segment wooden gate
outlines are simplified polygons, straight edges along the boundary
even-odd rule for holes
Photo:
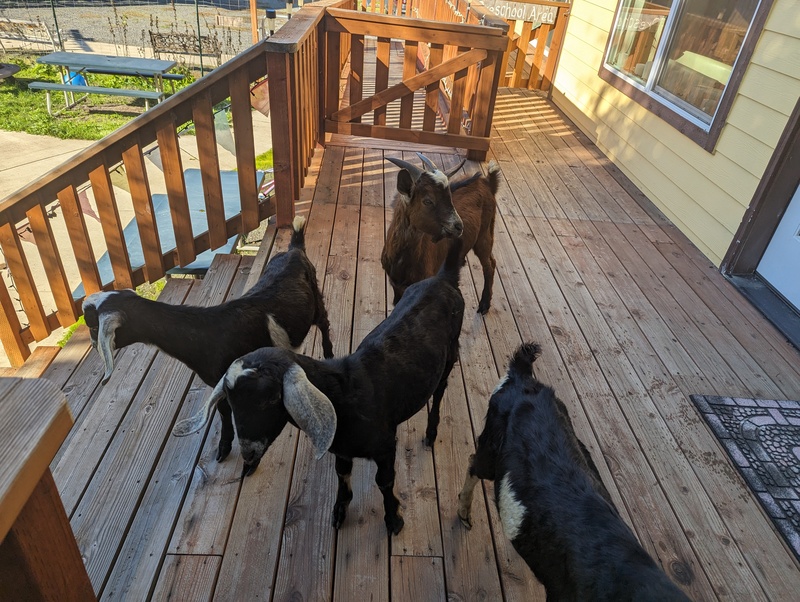
[[[497,17],[504,18],[509,25],[508,35],[511,41],[505,57],[506,73],[500,84],[509,87],[547,90],[551,87],[572,4],[545,0],[481,0],[487,9]]]

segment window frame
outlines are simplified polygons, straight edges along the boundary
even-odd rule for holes
[[[609,32],[598,73],[600,78],[676,129],[691,140],[709,152],[713,152],[732,106],[745,72],[750,63],[753,53],[773,4],[774,0],[760,0],[749,29],[715,113],[707,129],[697,124],[700,120],[687,117],[692,114],[653,90],[645,91],[623,75],[607,66],[606,61],[613,36],[613,28],[619,17],[621,7],[625,0],[617,0],[613,21]],[[673,37],[676,10],[671,10],[669,18],[670,30],[665,32],[666,36]]]

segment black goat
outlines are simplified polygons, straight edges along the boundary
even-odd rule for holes
[[[144,299],[131,290],[94,293],[84,301],[83,309],[93,346],[101,353],[105,366],[104,384],[110,378],[114,363],[113,350],[140,342],[154,345],[187,365],[209,386],[214,386],[234,360],[248,352],[266,346],[295,348],[301,345],[312,325],[317,325],[321,332],[324,357],[333,357],[328,317],[317,281],[315,268],[306,255],[304,235],[305,218],[297,216],[293,224],[293,231],[288,251],[274,256],[255,285],[241,297],[213,307],[180,306]],[[234,434],[228,404],[223,400],[219,405],[222,424],[217,460],[222,461],[230,452]]]
[[[538,345],[530,343],[521,346],[511,359],[507,375],[498,385],[490,400],[485,425],[459,497],[458,514],[465,526],[471,527],[470,512],[473,491],[478,479],[495,480],[495,499],[506,534],[515,548],[545,587],[548,601],[644,602],[687,601],[687,597],[668,578],[641,546],[633,533],[620,517],[586,448],[576,436],[565,407],[552,390],[532,377],[532,363],[540,353]]]
[[[398,512],[399,503],[394,494],[396,439],[396,427],[418,412],[433,394],[426,432],[426,444],[432,446],[437,434],[440,406],[450,372],[458,356],[458,342],[463,318],[464,302],[458,287],[461,242],[455,241],[439,274],[410,286],[392,313],[365,338],[354,353],[342,359],[319,361],[281,349],[259,349],[234,362],[216,387],[214,395],[197,415],[176,425],[172,433],[181,436],[194,432],[207,422],[216,401],[227,398],[231,405],[244,463],[243,477],[253,472],[269,446],[289,422],[299,427],[311,438],[319,459],[327,450],[335,454],[338,491],[333,513],[333,526],[338,529],[343,523],[352,494],[349,482],[354,457],[372,459],[377,465],[376,482],[383,496],[386,525],[390,533],[398,534],[405,523]]]

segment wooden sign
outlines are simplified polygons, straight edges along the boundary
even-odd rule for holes
[[[524,3],[505,0],[482,0],[482,4],[493,14],[498,17],[509,20],[516,20],[536,23],[537,25],[544,24],[554,24],[556,19],[558,7]]]

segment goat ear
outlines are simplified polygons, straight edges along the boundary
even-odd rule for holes
[[[118,312],[109,312],[107,313],[100,313],[98,323],[97,348],[103,360],[105,368],[105,373],[102,380],[103,384],[107,383],[113,371],[114,363],[113,353],[115,349],[115,334],[116,330],[123,322],[123,315]]]
[[[412,175],[406,170],[404,169],[398,172],[397,181],[397,190],[406,197],[410,199],[412,195],[414,182],[412,179]]]
[[[223,376],[215,387],[210,395],[206,400],[202,408],[193,417],[179,421],[172,430],[173,435],[180,437],[186,436],[196,432],[206,424],[210,418],[212,411],[217,405],[222,398],[226,396],[224,387],[226,375]]]
[[[290,415],[298,425],[310,438],[315,448],[317,460],[321,458],[329,448],[333,441],[337,426],[337,417],[333,406],[329,398],[311,383],[302,368],[294,363],[286,372],[283,379],[283,388],[284,406]]]

